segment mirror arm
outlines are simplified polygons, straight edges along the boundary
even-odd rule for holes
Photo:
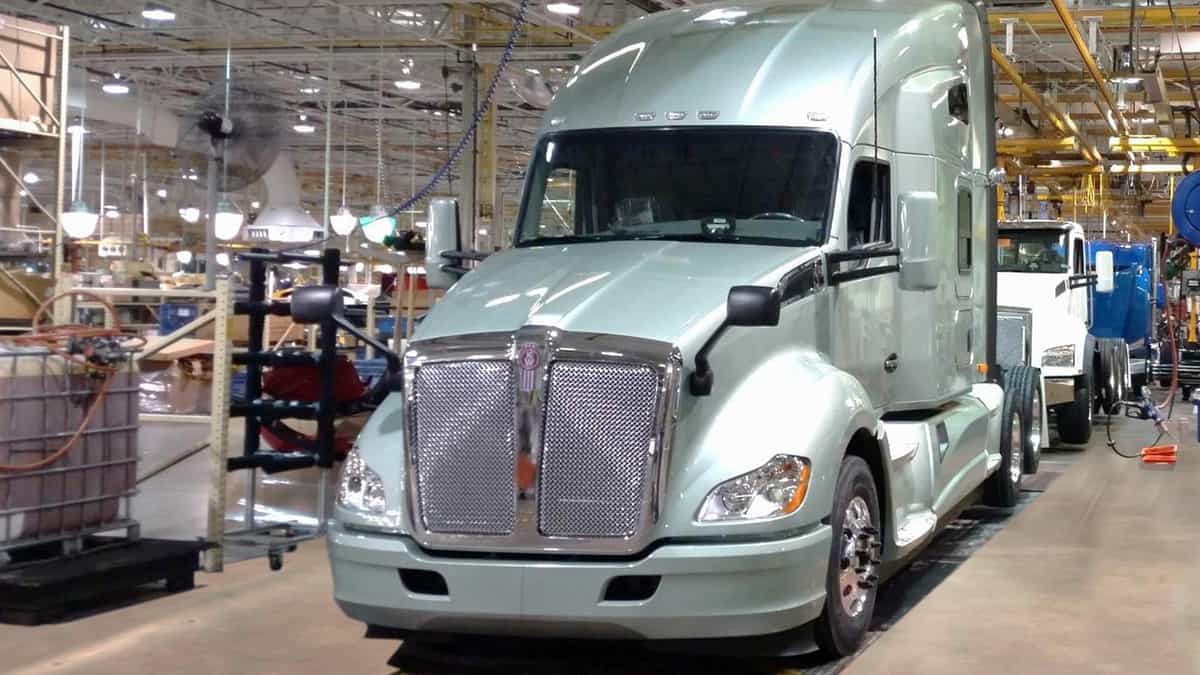
[[[689,378],[689,390],[695,396],[706,396],[711,394],[714,380],[714,376],[708,359],[708,355],[729,326],[727,320],[722,322],[700,349],[695,356],[695,367]]]
[[[387,363],[388,374],[394,374],[401,371],[401,363],[399,357],[384,344],[372,336],[368,335],[353,324],[343,316],[333,316],[333,320],[338,327],[374,348],[378,353],[382,354]]]

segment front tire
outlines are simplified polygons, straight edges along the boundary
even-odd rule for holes
[[[868,464],[860,457],[848,456],[843,459],[835,488],[831,524],[833,536],[826,582],[826,596],[823,610],[815,625],[814,636],[819,648],[829,656],[840,657],[852,654],[861,646],[870,625],[876,598],[882,541],[880,507],[874,479]]]

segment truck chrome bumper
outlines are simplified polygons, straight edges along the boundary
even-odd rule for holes
[[[328,542],[336,601],[349,617],[369,624],[416,631],[606,638],[676,639],[764,635],[798,627],[819,617],[832,538],[828,525],[788,539],[746,543],[698,543],[661,545],[642,558],[610,561],[513,560],[430,555],[408,537],[347,530],[338,522],[329,527]],[[615,577],[632,576],[658,577],[658,586],[645,600],[604,600],[606,592]],[[413,593],[401,579],[401,569],[437,572],[444,580],[445,594]]]

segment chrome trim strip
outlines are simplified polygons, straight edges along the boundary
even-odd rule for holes
[[[520,553],[589,553],[628,556],[650,545],[666,485],[682,383],[682,358],[678,349],[669,343],[630,336],[568,332],[544,326],[526,326],[513,333],[483,333],[411,342],[404,356],[404,382],[414,384],[420,367],[431,363],[478,360],[512,360],[520,371],[536,360],[532,389],[526,391],[518,373],[515,410],[518,466],[527,461],[534,469],[532,484],[519,486],[519,477],[514,475],[514,492],[518,490],[516,527],[510,535],[473,535],[429,532],[422,518],[418,484],[415,407],[416,387],[410,384],[404,392],[406,434],[404,451],[407,474],[407,503],[411,530],[417,543],[426,549]],[[551,365],[558,361],[604,362],[652,367],[658,374],[658,402],[648,469],[642,495],[642,518],[635,533],[626,537],[591,538],[547,536],[539,531],[538,517],[545,410]]]

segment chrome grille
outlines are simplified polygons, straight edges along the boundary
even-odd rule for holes
[[[997,360],[1000,365],[1006,367],[1017,365],[1028,365],[1029,336],[1029,318],[1026,314],[1000,311],[997,316],[997,333],[996,344]]]
[[[650,367],[599,362],[560,361],[551,365],[545,414],[538,515],[540,532],[547,536],[582,537],[626,537],[636,532],[644,510],[643,491],[648,471],[655,430],[659,383],[658,374]]]
[[[501,535],[512,533],[515,523],[515,470],[516,457],[514,427],[515,392],[513,367],[510,361],[467,361],[430,364],[418,369],[415,379],[415,413],[414,426],[418,493],[423,520],[428,531],[445,533]]]

